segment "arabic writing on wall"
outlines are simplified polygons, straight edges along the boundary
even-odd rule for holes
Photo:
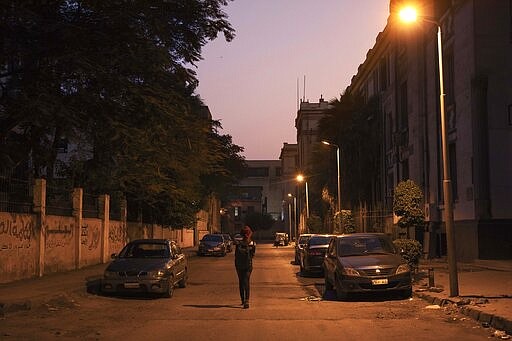
[[[0,251],[24,248],[30,248],[32,239],[35,238],[34,223],[31,216],[25,216],[17,214],[8,214],[10,215],[4,216],[0,220]]]
[[[83,224],[81,228],[81,244],[85,246],[88,250],[94,250],[98,248],[100,241],[100,230],[99,226],[91,225],[87,224]]]

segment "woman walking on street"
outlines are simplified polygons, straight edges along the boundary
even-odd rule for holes
[[[236,246],[235,253],[235,266],[239,280],[239,288],[241,300],[244,309],[249,308],[250,284],[250,278],[252,270],[252,259],[255,253],[256,244],[251,240],[252,232],[250,226],[246,226],[239,232],[243,238]]]

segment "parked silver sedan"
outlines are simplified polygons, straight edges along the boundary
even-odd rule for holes
[[[175,286],[185,287],[188,278],[187,269],[188,265],[187,260],[185,255],[175,241],[164,239],[143,239],[139,240],[135,240],[127,244],[118,255],[112,254],[112,261],[105,270],[101,287],[103,293],[134,293],[136,292],[161,294],[166,297],[172,297]]]
[[[396,250],[390,237],[384,234],[372,233],[356,233],[332,237],[324,259],[325,290],[335,289],[338,299],[345,299],[349,293],[361,293],[398,291],[405,297],[410,297],[412,293],[412,279],[410,269],[407,263]]]

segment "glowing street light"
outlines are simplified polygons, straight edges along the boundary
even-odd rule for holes
[[[325,145],[332,146],[336,147],[337,149],[337,185],[338,194],[337,196],[338,212],[341,212],[341,189],[340,168],[340,147],[336,144],[329,142],[325,140],[322,140],[321,143]]]
[[[305,193],[306,211],[306,218],[309,218],[309,201],[308,196],[309,198],[308,191],[308,183],[305,177],[301,174],[299,174],[298,176],[297,174],[296,180],[299,182],[305,182]]]
[[[443,65],[442,48],[442,36],[440,23],[435,20],[417,15],[417,11],[412,7],[405,7],[399,12],[399,16],[402,21],[406,23],[415,22],[418,18],[426,22],[437,25],[437,42],[439,73],[439,78],[440,92],[439,96],[441,128],[442,150],[443,180],[444,217],[446,226],[447,248],[447,253],[449,273],[450,289],[450,296],[458,296],[459,291],[458,288],[457,269],[453,211],[452,194],[452,189],[450,175],[449,150],[448,147],[448,137],[446,125],[444,95]]]

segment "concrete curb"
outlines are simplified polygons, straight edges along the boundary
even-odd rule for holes
[[[472,306],[464,305],[459,305],[456,303],[460,302],[456,299],[441,298],[436,296],[431,295],[425,292],[416,292],[412,293],[417,297],[418,297],[426,301],[430,304],[438,305],[442,307],[451,304],[455,305],[460,313],[481,323],[483,327],[492,327],[498,330],[505,331],[508,335],[512,334],[512,320],[508,319],[504,317],[491,314],[482,311]]]

